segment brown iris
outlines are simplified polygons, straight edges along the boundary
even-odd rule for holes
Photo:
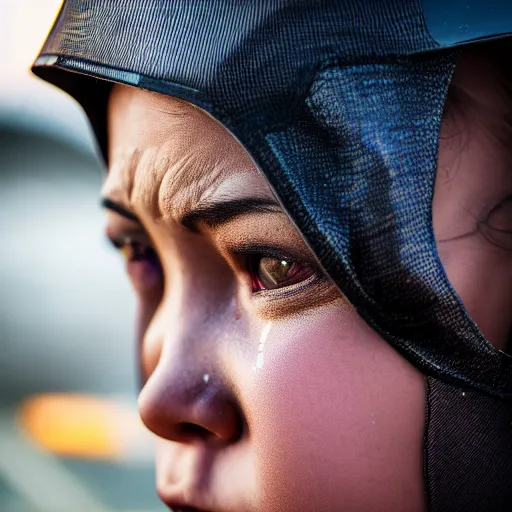
[[[306,265],[280,258],[265,257],[253,258],[250,264],[250,270],[253,292],[275,289],[291,285],[309,278],[315,272],[312,268]]]

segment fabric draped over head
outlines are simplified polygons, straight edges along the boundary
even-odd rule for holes
[[[433,39],[427,23],[435,2],[362,0],[300,2],[296,0],[252,1],[131,0],[121,6],[112,0],[67,0],[33,68],[35,73],[70,92],[86,108],[104,153],[106,147],[105,108],[111,82],[125,83],[181,98],[200,106],[221,122],[244,145],[330,276],[363,317],[384,339],[427,376],[427,423],[425,431],[425,475],[431,511],[505,510],[512,494],[512,427],[510,411],[512,392],[512,357],[492,347],[469,316],[447,278],[438,255],[432,227],[432,199],[437,164],[439,132],[446,95],[458,53]],[[512,9],[508,10],[509,25],[500,24],[512,32]]]

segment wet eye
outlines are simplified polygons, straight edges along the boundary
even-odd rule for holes
[[[264,257],[259,256],[250,259],[249,264],[253,292],[281,288],[295,284],[305,280],[312,276],[316,272],[313,268],[305,264],[295,262],[280,258]]]

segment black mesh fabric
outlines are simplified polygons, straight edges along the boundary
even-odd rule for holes
[[[428,378],[428,393],[427,422],[425,434],[425,458],[427,481],[427,487],[429,491],[429,509],[433,512],[508,512],[512,510],[512,416],[509,404],[472,390],[464,390],[433,378]]]
[[[431,212],[442,110],[458,54],[440,48],[426,30],[420,0],[271,1],[157,0],[67,0],[35,64],[34,72],[71,93],[86,109],[105,154],[105,108],[111,82],[125,83],[181,98],[202,107],[226,126],[245,146],[330,276],[369,324],[430,379],[425,451],[426,480],[432,511],[471,510],[500,510],[510,492],[510,453],[511,426],[508,405],[512,392],[512,364],[508,355],[493,348],[472,321],[446,277],[435,246]],[[489,462],[488,466],[470,452],[477,443]],[[464,388],[468,400],[459,399]]]

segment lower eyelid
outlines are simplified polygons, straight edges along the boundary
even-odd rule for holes
[[[268,320],[278,319],[292,316],[304,314],[308,311],[328,305],[337,303],[344,308],[354,308],[351,304],[330,279],[321,274],[317,274],[302,282],[282,289],[264,290],[253,294],[254,303],[258,313],[263,319]]]
[[[253,296],[269,299],[279,299],[295,295],[325,280],[324,276],[316,272],[305,280],[287,286],[279,287],[272,289],[264,289],[253,293]]]

